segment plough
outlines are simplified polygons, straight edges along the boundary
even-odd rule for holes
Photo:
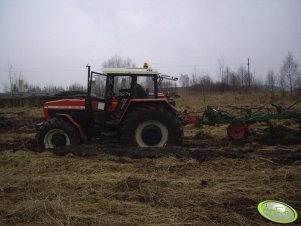
[[[246,137],[246,135],[250,134],[248,127],[258,122],[266,122],[270,127],[272,131],[273,128],[270,120],[281,119],[279,120],[290,119],[294,119],[298,120],[299,124],[299,128],[301,129],[301,112],[292,111],[293,107],[301,102],[300,100],[287,107],[281,105],[271,104],[266,104],[257,108],[239,108],[246,113],[243,116],[239,117],[233,115],[227,112],[228,111],[219,110],[211,106],[207,106],[201,117],[195,117],[186,111],[181,113],[181,117],[185,123],[193,124],[198,127],[205,125],[213,126],[217,124],[230,124],[227,128],[227,133],[229,137],[234,140],[238,140],[242,139]],[[271,113],[263,114],[261,113],[263,109],[267,108],[268,105],[274,107],[275,111]]]

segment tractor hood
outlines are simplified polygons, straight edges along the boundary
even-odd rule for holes
[[[85,99],[61,99],[63,100],[58,100],[46,102],[44,104],[44,109],[47,110],[53,109],[53,110],[57,109],[58,110],[84,110],[85,108]]]
[[[63,111],[85,111],[85,99],[60,99],[62,100],[58,100],[46,102],[45,101],[43,109],[46,120],[49,120],[50,118],[50,114],[52,111],[52,114],[59,113]]]

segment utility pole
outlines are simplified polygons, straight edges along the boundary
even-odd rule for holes
[[[247,74],[248,78],[247,76],[248,80],[248,85],[250,89],[251,84],[250,71],[249,72],[250,66],[249,57],[248,59],[247,65],[248,67],[248,76]]]
[[[248,64],[247,62],[248,70],[248,79],[249,77],[250,74],[249,73],[249,68],[250,64],[249,61],[249,57],[248,60]]]

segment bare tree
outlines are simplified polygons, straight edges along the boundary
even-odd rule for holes
[[[9,85],[9,91],[12,95],[14,92],[16,84],[16,80],[15,78],[12,63],[11,65],[8,61],[8,69]]]
[[[282,74],[279,74],[278,77],[278,82],[281,89],[282,96],[285,96],[287,84],[286,76]]]
[[[226,70],[226,68],[224,60],[224,58],[220,58],[218,61],[218,65],[220,80],[222,84],[224,80],[225,68]]]
[[[62,86],[48,85],[43,88],[43,92],[51,94],[61,92],[65,90]]]
[[[232,73],[230,67],[228,66],[226,66],[223,73],[224,74],[222,82],[223,83],[227,85],[230,85],[230,74]]]
[[[161,83],[160,88],[163,89],[169,89],[173,88],[173,84],[174,85],[172,81],[167,80],[163,80]]]
[[[246,67],[240,66],[237,72],[237,76],[239,77],[240,82],[240,86],[246,87],[245,88],[245,89],[250,90],[254,79],[252,73],[250,73],[244,68]]]
[[[195,91],[197,89],[197,85],[199,80],[199,74],[198,76],[196,72],[193,72],[190,80],[190,85]]]
[[[253,85],[254,81],[254,77],[252,73],[251,72],[247,72],[245,75],[245,85],[247,86],[248,90],[251,90],[251,86]]]
[[[290,91],[290,94],[292,97],[293,93],[293,84],[296,78],[297,70],[298,66],[297,62],[295,62],[293,55],[289,52],[283,63],[283,64],[280,70],[281,78],[286,80],[287,78]]]
[[[8,90],[10,90],[8,85],[3,82],[2,81],[3,91],[7,93],[10,91]]]
[[[268,72],[266,76],[266,82],[265,80],[266,89],[270,91],[271,91],[272,96],[274,96],[275,87],[276,83],[276,77],[273,70],[272,70],[268,71]]]
[[[127,58],[123,58],[117,55],[116,55],[106,60],[108,61],[103,62],[102,66],[105,68],[125,68],[136,67],[136,64],[132,62],[132,61],[129,57]]]
[[[207,74],[205,75],[200,77],[199,80],[199,84],[204,95],[205,92],[209,92],[211,91],[213,82],[212,81],[209,75]]]
[[[20,90],[18,89],[19,87],[18,81],[19,83],[19,81],[22,77],[22,72],[19,72],[19,74],[13,69],[13,65],[9,63],[8,64],[8,69],[9,85],[9,92],[12,94],[16,93]]]
[[[247,70],[242,66],[241,66],[238,68],[237,75],[239,79],[240,83],[239,85],[242,86],[247,86],[246,78],[247,74]]]
[[[132,62],[132,61],[129,57],[127,58],[123,58],[118,55],[114,55],[114,56],[110,58],[102,64],[103,68],[135,68],[136,66],[136,64]],[[118,91],[121,87],[123,82],[124,83],[128,83],[130,78],[129,77],[119,78],[121,77],[116,77],[114,81],[114,86]],[[144,81],[145,84],[143,85],[148,85],[146,81]]]
[[[241,80],[239,75],[234,72],[230,72],[229,77],[229,84],[232,88],[234,91],[238,91],[241,85]]]
[[[30,84],[26,81],[25,80],[24,87],[26,92],[30,92],[35,93],[42,92],[42,90],[40,86],[36,85]]]
[[[295,89],[298,95],[300,95],[301,93],[301,71],[298,71],[297,74],[295,84]]]
[[[179,80],[181,86],[184,87],[188,87],[189,85],[189,78],[188,74],[181,74]]]
[[[84,86],[78,83],[73,83],[75,84],[71,84],[68,88],[68,91],[85,91],[86,89]]]
[[[147,89],[152,90],[154,85],[153,86],[154,82],[153,84],[153,79],[150,77],[145,77],[145,83],[144,81],[145,85],[145,88],[149,88]]]

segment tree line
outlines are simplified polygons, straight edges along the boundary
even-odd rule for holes
[[[219,81],[213,81],[210,76],[206,73],[202,73],[194,72],[190,75],[186,74],[181,74],[179,80],[180,86],[187,90],[192,91],[208,92],[209,91],[221,92],[230,91],[237,91],[241,92],[244,91],[248,92],[253,90],[265,90],[271,92],[272,95],[274,95],[276,91],[280,91],[284,97],[288,93],[291,97],[294,93],[301,96],[301,72],[298,68],[298,64],[291,53],[289,52],[283,61],[282,65],[278,73],[277,73],[272,69],[267,72],[264,83],[256,79],[255,75],[247,70],[245,66],[240,66],[236,71],[232,70],[229,66],[225,65],[224,61],[220,60],[218,65],[219,77]]]
[[[21,92],[34,93],[34,94],[39,93],[56,93],[64,91],[86,91],[86,87],[78,83],[74,83],[66,87],[61,86],[49,85],[42,87],[38,85],[34,84],[31,83],[23,79],[23,77],[22,72],[18,72],[14,70],[14,68],[12,64],[8,63],[8,74],[9,84],[3,84],[4,88],[4,92],[12,95],[17,94]],[[22,81],[22,86],[23,91],[20,91],[20,81]]]
[[[288,94],[292,97],[294,94],[301,95],[301,72],[298,68],[298,64],[291,53],[289,52],[283,61],[282,65],[278,73],[271,69],[267,72],[264,83],[256,78],[255,75],[244,66],[240,66],[237,70],[233,70],[221,59],[218,63],[218,69],[219,79],[216,81],[212,80],[209,74],[195,71],[189,75],[187,74],[181,74],[178,83],[164,79],[160,85],[161,89],[170,89],[179,86],[184,90],[196,92],[223,92],[227,91],[240,92],[248,92],[256,90],[265,90],[274,95],[276,91],[280,92],[284,95]],[[63,91],[86,91],[86,86],[76,83],[70,85],[66,87],[50,85],[43,87],[24,81],[24,89],[26,92],[37,93],[55,93]],[[7,93],[18,93],[19,89],[19,80],[22,80],[22,72],[16,73],[10,63],[8,69],[9,84],[4,86]],[[116,55],[101,64],[103,67],[128,68],[137,66],[130,58],[123,58],[117,55]],[[151,86],[151,81],[147,80],[144,85],[147,87]],[[117,80],[114,82],[122,82]]]

